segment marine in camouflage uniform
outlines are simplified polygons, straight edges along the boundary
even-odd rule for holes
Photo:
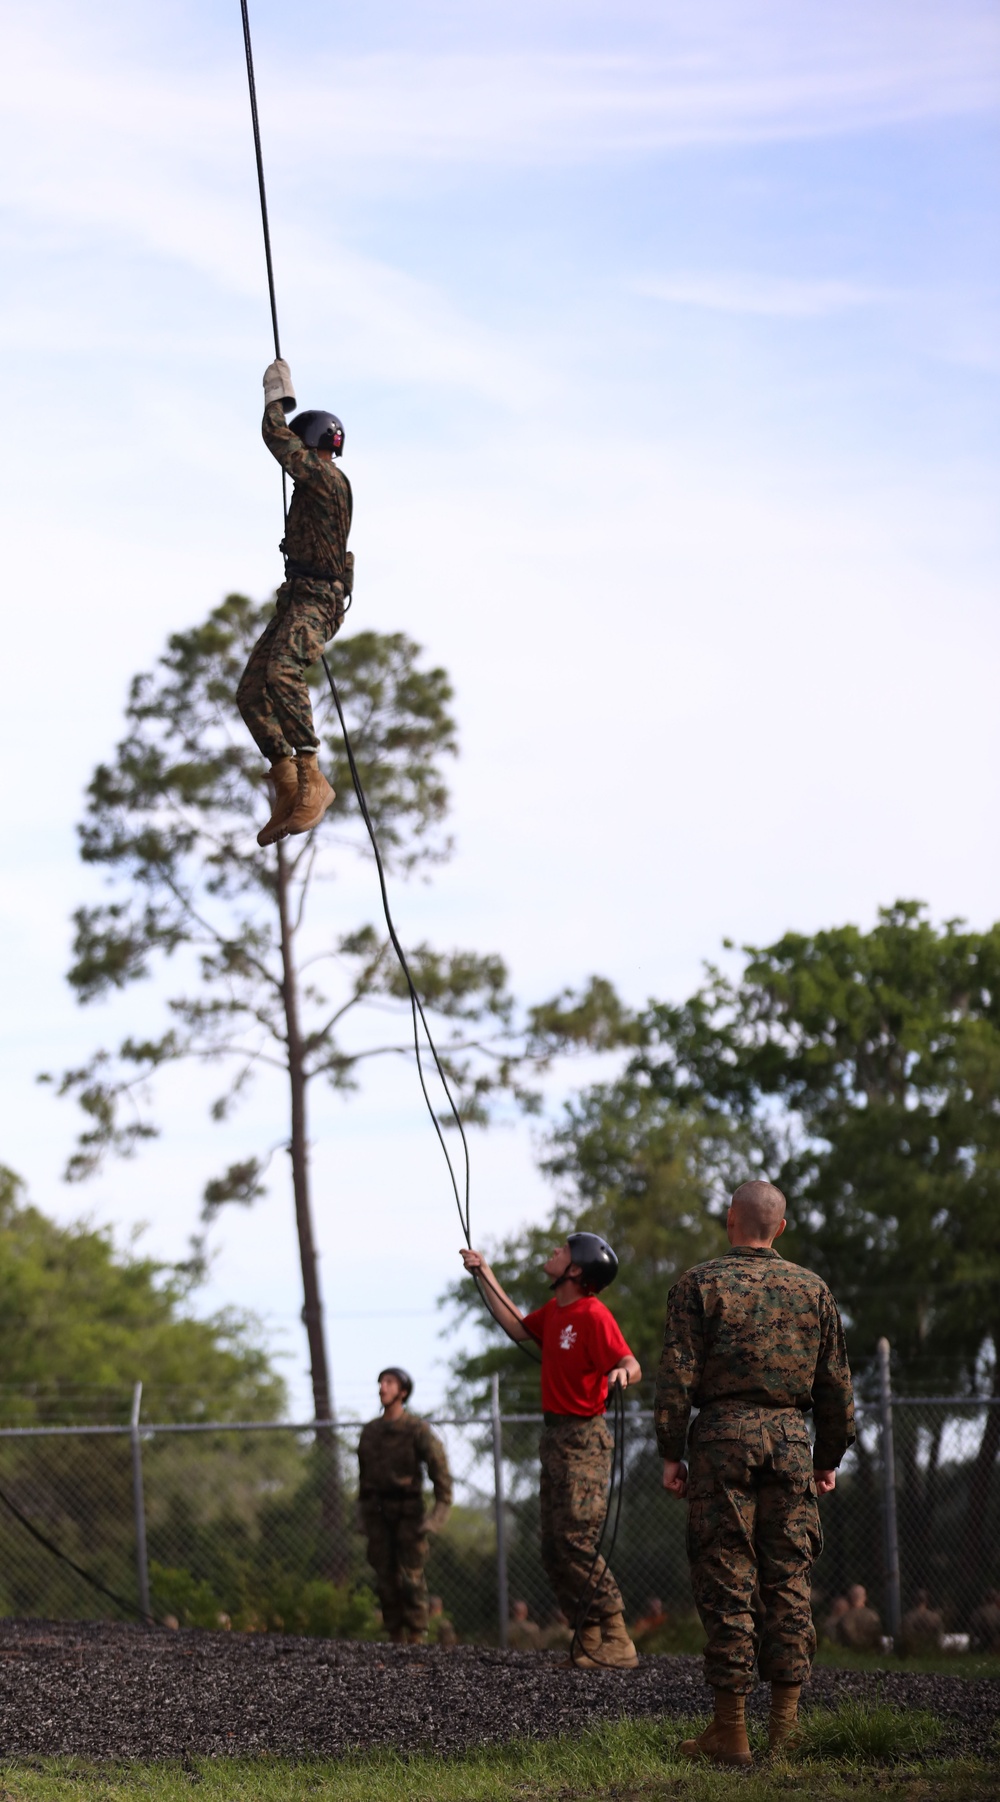
[[[261,428],[266,445],[294,482],[283,547],[286,558],[286,579],[276,593],[276,611],[252,651],[237,692],[239,710],[259,749],[272,765],[298,751],[314,751],[320,742],[315,732],[306,673],[341,626],[353,578],[353,557],[346,547],[352,516],[352,492],[348,478],[332,459],[308,448],[287,424],[280,398],[266,407]]]
[[[669,1461],[683,1459],[691,1407],[701,1410],[691,1430],[688,1482],[688,1552],[696,1605],[707,1635],[706,1678],[713,1689],[743,1695],[752,1687],[755,1661],[762,1676],[781,1686],[796,1686],[808,1679],[816,1644],[809,1594],[810,1567],[823,1545],[813,1470],[835,1470],[854,1438],[853,1395],[842,1325],[832,1294],[818,1276],[762,1247],[737,1244],[726,1255],[687,1271],[670,1292],[663,1350],[657,1377],[655,1415],[659,1453]],[[816,1444],[811,1451],[805,1417],[811,1408],[816,1422]]]
[[[419,1417],[405,1412],[395,1419],[377,1418],[364,1425],[358,1446],[360,1515],[367,1542],[368,1560],[374,1570],[383,1619],[393,1638],[422,1639],[427,1632],[429,1605],[424,1569],[429,1551],[428,1533],[443,1525],[452,1501],[452,1480],[444,1447],[429,1425]],[[425,1517],[423,1493],[424,1467],[434,1490],[435,1506],[431,1516]]]

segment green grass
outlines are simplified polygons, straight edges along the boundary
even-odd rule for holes
[[[677,1756],[677,1745],[692,1724],[612,1723],[576,1738],[518,1743],[453,1758],[424,1754],[408,1758],[385,1752],[334,1759],[287,1760],[274,1757],[199,1759],[178,1763],[99,1765],[75,1759],[14,1760],[0,1767],[0,1802],[582,1802],[611,1796],[622,1802],[656,1802],[665,1797],[685,1802],[771,1802],[771,1798],[809,1798],[815,1802],[996,1802],[1000,1769],[983,1760],[908,1762],[940,1734],[940,1724],[931,1716],[851,1703],[836,1711],[807,1716],[806,1742],[795,1756],[767,1762],[759,1729],[753,1732],[758,1766],[752,1773],[689,1765]]]
[[[894,1763],[921,1754],[940,1737],[941,1723],[929,1712],[917,1709],[900,1710],[885,1703],[848,1700],[834,1710],[803,1710],[801,1740],[798,1756],[804,1758],[844,1759],[865,1763]]]

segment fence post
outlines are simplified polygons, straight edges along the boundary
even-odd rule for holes
[[[497,1558],[498,1623],[500,1647],[506,1648],[508,1641],[508,1620],[509,1614],[506,1542],[505,1502],[503,1468],[502,1426],[499,1395],[499,1373],[493,1372],[491,1380],[491,1416],[494,1469]]]
[[[151,1617],[141,1446],[139,1422],[143,1384],[138,1380],[134,1386],[130,1430],[136,1566],[139,1604],[144,1615]]]
[[[883,1510],[889,1629],[894,1641],[898,1641],[901,1621],[901,1598],[896,1486],[889,1340],[882,1336],[877,1345],[881,1431],[880,1436],[883,1492]]]

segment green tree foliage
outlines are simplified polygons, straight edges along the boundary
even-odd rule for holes
[[[703,986],[682,1005],[655,1002],[631,1015],[604,998],[607,1042],[627,1047],[631,1054],[620,1084],[582,1096],[558,1136],[548,1167],[569,1179],[582,1202],[629,1260],[660,1224],[686,1262],[699,1255],[693,1242],[679,1243],[670,1205],[660,1201],[651,1222],[643,1199],[636,1220],[601,1205],[601,1196],[619,1197],[631,1102],[668,1137],[682,1120],[732,1137],[733,1179],[766,1174],[789,1198],[789,1226],[781,1251],[827,1278],[845,1314],[853,1365],[864,1393],[879,1337],[891,1340],[895,1389],[918,1394],[1000,1395],[1000,925],[975,933],[956,920],[936,926],[917,902],[902,901],[883,911],[868,933],[849,925],[807,935],[790,932],[769,947],[744,946],[737,975],[709,966]],[[970,1598],[980,1580],[995,1501],[994,1469],[1000,1445],[1000,1406],[988,1408],[975,1463],[962,1479],[965,1519],[944,1529],[944,1508],[957,1520],[956,1484],[941,1466],[947,1411],[899,1410],[895,1440],[908,1499],[903,1546],[913,1568],[929,1569],[934,1532],[960,1533]],[[541,1246],[542,1232],[506,1249],[505,1271]],[[619,1307],[638,1350],[642,1317],[630,1328],[629,1271]],[[643,1305],[660,1314],[669,1272],[666,1268]],[[568,1019],[588,1002],[566,993],[555,1006]],[[560,1232],[577,1211],[562,1203],[548,1231]],[[859,1448],[858,1484],[871,1483],[862,1444]]]
[[[1000,925],[980,934],[951,921],[937,928],[917,903],[902,902],[884,911],[868,934],[851,925],[809,935],[789,934],[766,948],[744,947],[745,965],[735,980],[710,969],[705,986],[683,1006],[652,1005],[637,1020],[643,1040],[630,1069],[665,1101],[750,1128],[758,1143],[760,1163],[789,1196],[790,1227],[782,1249],[829,1279],[850,1321],[854,1358],[863,1367],[883,1333],[893,1344],[897,1385],[922,1390],[960,1387],[973,1394],[994,1359],[1000,1315]]]
[[[288,1085],[291,1167],[316,1418],[328,1419],[332,1409],[313,1232],[308,1160],[308,1099],[316,1081],[349,1093],[372,1057],[407,1054],[408,1003],[405,983],[383,929],[362,921],[346,931],[330,903],[330,886],[344,854],[368,852],[332,703],[315,670],[316,713],[339,798],[322,830],[260,851],[254,833],[265,814],[264,766],[238,715],[234,698],[241,670],[271,610],[233,594],[200,625],[172,636],[156,669],[133,679],[126,710],[126,731],[113,760],[94,771],[80,837],[83,860],[107,873],[112,897],[78,909],[71,983],[84,1004],[146,979],[165,964],[177,973],[161,1030],[132,1034],[62,1076],[59,1092],[77,1097],[86,1122],[67,1174],[74,1180],[91,1174],[109,1150],[128,1156],[156,1130],[147,1112],[151,1079],[166,1066],[187,1059],[221,1071],[212,1116],[226,1118],[262,1072],[273,1071]],[[387,866],[406,873],[448,855],[441,829],[449,800],[441,766],[457,747],[445,671],[421,665],[419,647],[404,636],[360,632],[336,642],[337,678],[363,782]],[[517,1089],[518,1048],[511,1037],[512,1003],[501,958],[462,950],[441,953],[424,943],[408,952],[424,1005],[433,1014],[451,1081],[467,1119],[481,1119],[498,1089]],[[228,1203],[251,1204],[261,1198],[270,1150],[252,1140],[245,1154],[205,1185],[206,1217]],[[365,1004],[394,1018],[384,1041],[350,1029]]]
[[[620,1259],[619,1275],[602,1297],[616,1317],[646,1376],[652,1377],[659,1354],[668,1289],[680,1271],[726,1248],[722,1217],[726,1194],[742,1168],[747,1135],[742,1126],[664,1103],[644,1081],[629,1077],[591,1088],[569,1105],[550,1140],[545,1166],[562,1193],[549,1218],[540,1226],[529,1226],[502,1243],[491,1262],[500,1282],[525,1311],[542,1305],[551,1293],[541,1267],[552,1249],[576,1228],[601,1232],[613,1244]],[[476,1320],[488,1337],[485,1351],[458,1355],[453,1366],[460,1392],[467,1396],[470,1384],[483,1401],[491,1372],[501,1371],[505,1409],[539,1407],[538,1368],[486,1316],[468,1278],[451,1286],[448,1298],[465,1314]]]
[[[248,1317],[229,1309],[207,1319],[196,1318],[185,1305],[191,1288],[188,1272],[115,1247],[109,1233],[78,1223],[63,1227],[24,1201],[21,1180],[0,1165],[0,1414],[5,1425],[128,1420],[135,1380],[143,1381],[147,1408],[158,1419],[275,1419],[283,1409],[286,1391]]]

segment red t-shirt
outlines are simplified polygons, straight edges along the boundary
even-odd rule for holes
[[[542,1348],[541,1389],[544,1412],[591,1417],[604,1412],[608,1394],[607,1371],[624,1357],[632,1354],[612,1314],[597,1296],[585,1296],[563,1307],[555,1297],[523,1319],[523,1326]]]

